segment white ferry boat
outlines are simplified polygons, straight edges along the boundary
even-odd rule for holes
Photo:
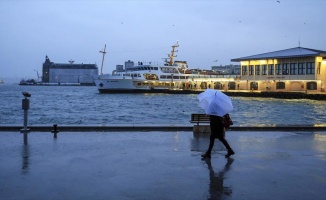
[[[103,55],[102,65],[101,72],[102,75],[94,76],[94,80],[97,87],[100,93],[130,92],[164,92],[168,90],[180,90],[189,89],[193,86],[189,83],[189,79],[192,75],[188,70],[188,66],[186,61],[174,61],[175,53],[176,52],[175,48],[179,47],[178,42],[172,46],[172,50],[169,58],[165,60],[165,64],[162,66],[157,66],[150,64],[143,64],[142,62],[138,62],[138,65],[134,66],[122,71],[115,71],[111,74],[102,74],[103,63],[105,51],[100,51]]]
[[[226,90],[231,89],[236,90],[236,84],[235,80],[239,78],[238,75],[220,75],[212,72],[209,74],[203,74],[193,73],[188,68],[187,61],[174,61],[176,49],[179,46],[178,41],[172,48],[171,52],[163,65],[152,65],[151,63],[145,64],[138,61],[138,65],[130,67],[124,70],[116,70],[111,74],[102,74],[103,63],[104,59],[105,51],[100,51],[103,55],[101,71],[101,75],[93,76],[96,85],[100,93],[126,93],[130,92],[134,93],[138,92],[143,93],[147,93],[151,92],[156,93],[163,92],[167,92],[171,93],[178,92],[184,93],[188,91],[201,90],[209,88],[213,89]]]

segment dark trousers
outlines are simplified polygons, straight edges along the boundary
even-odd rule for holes
[[[215,141],[216,138],[220,140],[226,148],[228,152],[233,152],[232,148],[230,146],[226,140],[225,139],[225,132],[221,118],[213,116],[210,119],[210,127],[211,131],[209,147],[206,153],[210,155],[214,145]]]
[[[213,149],[216,137],[215,138],[214,134],[211,134],[210,136],[210,140],[209,147],[206,153],[210,155],[212,150]],[[221,137],[217,137],[217,139],[219,139],[223,144],[226,148],[228,152],[233,152],[232,148],[230,146],[223,136]]]

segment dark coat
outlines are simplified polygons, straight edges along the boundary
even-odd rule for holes
[[[222,117],[210,115],[210,123],[211,135],[215,136],[214,137],[214,138],[218,138],[226,136],[225,135],[225,131],[223,123],[223,119]]]

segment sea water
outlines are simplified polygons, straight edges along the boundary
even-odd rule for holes
[[[198,105],[197,94],[100,94],[96,87],[90,86],[20,86],[16,84],[2,84],[0,87],[0,125],[23,125],[23,120],[22,99],[24,98],[21,92],[26,91],[32,95],[30,98],[30,108],[28,111],[28,125],[50,125],[54,124],[67,125],[174,125],[191,125],[189,121],[192,113],[205,113]],[[326,124],[326,102],[313,100],[296,99],[255,98],[249,97],[231,97],[233,103],[234,109],[230,114],[234,122],[234,126],[254,126],[295,125],[299,126],[304,125]]]

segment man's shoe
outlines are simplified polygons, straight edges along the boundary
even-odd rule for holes
[[[225,158],[229,158],[230,156],[235,154],[235,152],[233,151],[228,152],[225,156]]]
[[[211,155],[206,153],[204,154],[202,154],[201,157],[204,158],[211,158]]]

